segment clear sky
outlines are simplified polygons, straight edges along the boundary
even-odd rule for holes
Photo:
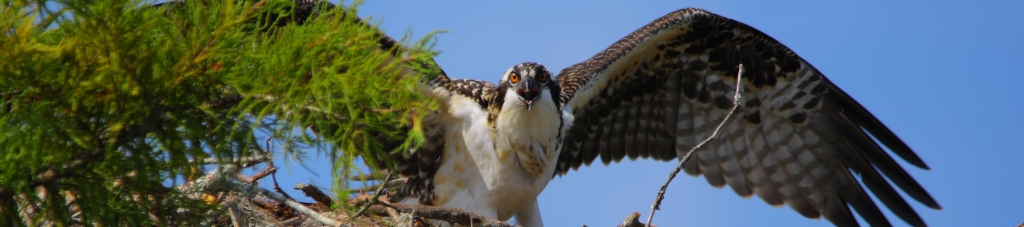
[[[932,170],[928,171],[902,164],[944,207],[943,211],[931,210],[914,201],[910,202],[927,223],[934,226],[1015,226],[1024,222],[1024,131],[1024,101],[1021,97],[1024,83],[1024,7],[1021,1],[975,1],[967,2],[937,1],[910,3],[899,1],[690,1],[521,1],[441,3],[422,1],[368,1],[359,8],[359,17],[373,17],[390,36],[401,37],[409,31],[415,39],[435,30],[449,31],[438,36],[436,49],[442,51],[436,60],[452,78],[471,78],[496,82],[505,70],[518,62],[539,62],[555,72],[572,64],[583,61],[634,30],[673,10],[689,7],[698,7],[749,24],[793,49],[883,121],[924,159]],[[541,210],[546,226],[614,226],[632,212],[641,212],[644,220],[655,194],[674,164],[639,159],[605,166],[597,164],[555,179],[539,197]],[[670,186],[661,211],[656,214],[654,224],[662,226],[831,226],[826,220],[809,220],[787,207],[773,208],[757,198],[742,199],[729,189],[714,189],[701,177],[680,176]],[[296,182],[311,182],[329,188],[329,166],[310,157],[304,168],[294,165],[277,175],[283,187],[288,188]],[[887,212],[893,225],[906,225],[903,221]]]

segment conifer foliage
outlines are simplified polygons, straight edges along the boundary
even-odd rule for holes
[[[430,36],[401,47],[354,16],[355,8],[317,4],[314,18],[299,12],[293,0],[192,0],[152,6],[154,2],[134,0],[3,0],[0,4],[0,223],[129,226],[198,223],[217,207],[178,190],[216,166],[242,165],[240,160],[275,152],[325,151],[336,163],[332,173],[353,172],[356,157],[375,164],[381,152],[403,152],[423,141],[418,119],[437,105],[416,92],[416,83],[441,73],[431,64]],[[381,139],[405,142],[400,146],[386,151]],[[215,166],[201,160],[217,160]]]

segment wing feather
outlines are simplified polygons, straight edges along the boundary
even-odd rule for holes
[[[708,154],[699,156],[700,160],[698,164],[708,183],[715,187],[721,188],[725,183],[719,168],[719,163],[717,151],[719,149],[709,147]],[[691,147],[700,142],[701,138],[707,138],[711,133],[708,107],[694,111],[699,114],[695,115],[694,125],[695,132],[699,136],[692,137],[687,145]],[[673,157],[667,157],[670,159]]]
[[[749,135],[754,137],[754,143],[755,147],[753,151],[754,156],[753,161],[757,168],[752,173],[756,174],[760,183],[755,183],[755,185],[765,185],[762,187],[758,187],[758,196],[770,204],[776,206],[780,206],[784,204],[784,198],[781,194],[781,190],[785,189],[780,179],[786,176],[780,174],[781,169],[777,168],[775,159],[773,153],[775,150],[773,136],[771,132],[765,132],[764,128],[773,128],[778,126],[775,121],[765,121],[764,127],[755,127]]]
[[[602,149],[603,154],[609,154],[609,162],[611,162],[611,157],[622,156],[615,153],[622,152],[625,134],[621,128],[625,126],[624,125],[602,124],[603,133],[600,139],[601,143],[600,149]],[[631,111],[621,111],[608,114],[612,117],[609,119],[601,119],[602,122],[606,122],[614,120],[621,121],[628,121],[628,118],[624,115],[629,115]],[[631,110],[627,104],[619,107],[625,110]],[[619,130],[615,128],[619,126]]]
[[[720,170],[725,182],[739,195],[745,197],[749,197],[752,193],[746,184],[746,180],[743,174],[742,168],[739,163],[737,157],[746,154],[746,149],[742,147],[744,143],[734,143],[732,139],[739,135],[744,135],[740,133],[743,129],[739,122],[728,122],[723,130],[733,133],[727,133],[733,138],[712,141],[718,146],[719,166]]]
[[[388,160],[395,162],[395,169],[399,177],[405,178],[405,185],[399,190],[400,194],[417,198],[418,202],[425,205],[433,205],[436,198],[434,180],[441,165],[445,144],[446,120],[451,118],[442,116],[449,113],[445,111],[439,111],[429,115],[423,119],[423,126],[424,133],[427,138],[421,146],[407,154],[397,153],[389,154]],[[498,99],[495,85],[485,81],[458,79],[451,79],[443,72],[423,84],[423,89],[432,97],[438,99],[442,110],[449,109],[445,105],[450,102],[452,96],[460,96],[468,98],[474,101],[485,111]],[[396,146],[403,142],[399,140],[386,143]],[[377,166],[385,166],[382,162]]]
[[[868,194],[868,190],[900,218],[912,225],[925,225],[919,216],[896,191],[892,184],[929,207],[940,209],[936,201],[883,149],[882,145],[913,165],[927,169],[927,165],[901,140],[863,107],[834,85],[808,63],[779,42],[749,26],[699,9],[684,9],[669,14],[637,30],[586,61],[564,69],[557,78],[563,91],[561,101],[564,107],[573,111],[575,119],[566,137],[556,173],[563,174],[584,164],[588,165],[598,157],[606,164],[639,157],[660,160],[674,160],[711,133],[732,106],[732,94],[735,90],[735,67],[742,63],[747,70],[743,82],[743,103],[734,120],[727,122],[720,137],[695,153],[692,164],[684,168],[689,175],[703,175],[710,184],[717,187],[728,185],[741,197],[756,194],[768,204],[789,206],[806,217],[823,217],[838,225],[858,225],[850,212],[851,207],[871,225],[890,225]]]
[[[614,141],[611,139],[614,128],[617,125],[612,125],[602,124],[600,136],[598,140],[601,145],[597,148],[600,149],[600,157],[602,158],[602,162],[611,162],[613,156],[618,156],[612,153],[612,147],[616,146],[616,142],[620,142],[617,144],[621,144],[621,136],[617,136],[616,140]],[[616,113],[613,117],[618,115]]]
[[[618,147],[611,147],[614,149],[620,149],[617,151],[624,155],[626,153],[636,154],[638,156],[640,151],[637,148],[639,137],[637,131],[640,125],[637,119],[638,118],[642,117],[639,109],[637,105],[633,105],[639,97],[627,95],[623,98],[629,100],[619,107],[624,109],[624,111],[619,111],[616,113],[625,113],[616,117],[615,122],[629,122],[625,124],[613,124],[616,126],[614,127],[625,126],[623,130],[618,131],[624,134],[625,139],[625,143]],[[616,157],[618,161],[621,159],[622,155]],[[616,138],[610,138],[614,140]]]
[[[417,197],[420,203],[429,205],[433,203],[434,195],[433,179],[440,165],[444,145],[445,123],[440,115],[444,113],[439,111],[424,117],[422,128],[426,139],[420,147],[406,154],[399,152],[393,153],[381,152],[377,153],[376,162],[367,164],[374,168],[387,171],[389,164],[387,160],[391,162],[396,174],[405,179],[405,185],[399,189],[398,197],[407,196]],[[432,77],[424,77],[421,86],[422,90],[430,96],[436,98],[442,103],[447,103],[453,95],[465,96],[475,101],[485,110],[495,98],[494,85],[483,81],[449,79],[444,71],[440,70],[439,74]],[[406,49],[398,42],[389,36],[378,30],[375,34],[380,50],[391,54],[393,58],[399,58]],[[328,8],[336,7],[331,3],[324,1],[296,0],[298,22],[302,23],[306,17],[316,14],[319,6],[323,5]],[[403,138],[409,135],[391,135],[369,130],[383,146],[379,150],[386,151],[395,150],[405,142]],[[418,64],[425,68],[439,67],[431,58],[424,62],[411,60],[411,64]],[[388,131],[406,132],[410,130],[409,126],[393,126],[402,128]],[[359,19],[355,19],[354,23],[364,26],[372,26]],[[166,2],[172,6],[181,4],[181,1]],[[419,76],[424,76],[411,71],[406,75]],[[165,3],[160,3],[153,6],[158,8]],[[335,130],[330,128],[326,129],[319,129],[315,128],[312,130]]]

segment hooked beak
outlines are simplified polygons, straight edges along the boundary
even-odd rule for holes
[[[541,91],[538,87],[533,85],[532,80],[526,84],[525,88],[520,88],[516,91],[519,97],[519,99],[523,101],[526,105],[528,111],[530,111],[535,100],[540,97]]]

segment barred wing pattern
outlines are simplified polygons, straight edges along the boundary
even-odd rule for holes
[[[588,60],[565,69],[557,77],[563,90],[561,103],[575,115],[573,126],[565,139],[556,174],[564,174],[598,158],[605,164],[623,159],[650,158],[658,160],[676,160],[694,145],[708,136],[732,106],[736,69],[741,62],[746,69],[742,83],[742,105],[735,118],[727,122],[720,137],[696,152],[685,170],[690,175],[703,175],[712,186],[721,187],[727,184],[738,194],[745,197],[755,194],[771,205],[787,204],[802,215],[811,218],[824,217],[836,225],[857,225],[848,205],[873,226],[891,225],[861,184],[898,216],[911,225],[921,226],[926,224],[886,179],[892,182],[911,197],[934,209],[941,209],[936,201],[871,138],[876,139],[906,161],[920,168],[928,168],[912,150],[863,107],[833,84],[812,66],[776,40],[745,24],[698,9],[683,9],[664,16],[630,34]]]

